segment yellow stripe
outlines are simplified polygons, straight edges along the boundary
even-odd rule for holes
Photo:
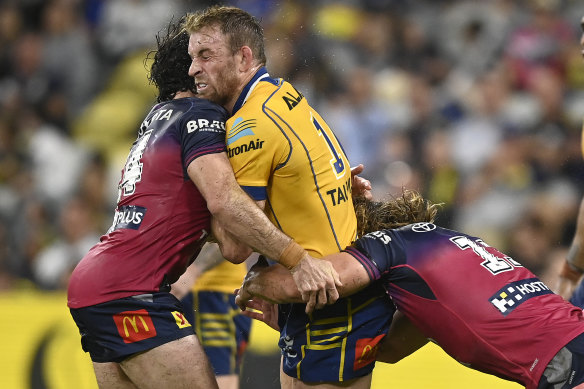
[[[343,335],[337,335],[339,336],[334,336],[334,337],[321,340],[313,340],[313,344],[321,344],[329,342],[333,342],[343,337]]]
[[[198,314],[205,320],[220,320],[226,321],[230,320],[231,316],[230,314],[222,313],[202,313],[198,311],[197,310],[197,314]]]
[[[347,331],[347,326],[342,326],[344,327],[337,327],[329,329],[321,330],[314,330],[311,332],[311,336],[314,337],[325,335],[331,335],[336,333],[345,332]]]
[[[379,296],[375,296],[365,302],[359,306],[353,311],[350,313],[351,315],[358,312],[363,309],[367,306],[369,305],[379,298]]]
[[[340,363],[339,376],[339,381],[343,382],[344,370],[345,357],[346,349],[347,337],[345,337],[342,342],[341,353]],[[348,306],[347,308],[348,316],[348,320],[347,333],[351,331],[352,327],[352,315],[353,313],[351,307],[352,298],[347,298],[347,302]]]
[[[212,322],[203,322],[201,325],[202,328],[207,329],[221,329],[228,330],[229,328],[229,323],[227,322],[218,322],[214,321]]]
[[[229,331],[203,331],[203,337],[207,338],[229,338],[230,334]]]
[[[338,342],[328,345],[323,345],[315,344],[307,345],[306,348],[310,350],[328,350],[337,348],[341,348],[343,342]]]
[[[229,340],[205,340],[202,342],[204,346],[211,347],[228,347],[232,348],[233,341]]]

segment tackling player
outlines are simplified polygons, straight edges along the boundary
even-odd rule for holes
[[[301,277],[305,296],[322,304],[337,297],[333,279],[336,274],[326,262],[313,259],[296,243],[275,227],[236,182],[225,152],[225,121],[228,115],[223,108],[206,100],[194,98],[194,84],[180,63],[188,37],[176,29],[169,29],[168,35],[159,41],[150,77],[159,90],[159,103],[154,106],[141,125],[122,172],[117,205],[111,228],[78,264],[71,275],[68,290],[68,306],[80,331],[83,350],[90,353],[99,388],[149,388],[172,387],[216,388],[217,384],[200,344],[177,299],[169,293],[171,283],[175,282],[194,259],[209,235],[213,223],[213,233],[220,243],[232,235],[254,248],[288,265],[298,264],[294,269],[296,277]],[[248,250],[228,252],[229,260],[243,261],[249,254]]]
[[[416,193],[407,191],[397,200],[385,202],[365,202],[356,207],[365,235],[342,252],[324,257],[337,269],[343,283],[339,291],[343,297],[380,280],[398,309],[387,337],[379,343],[379,353],[372,352],[368,357],[393,364],[421,347],[431,339],[459,362],[474,369],[522,384],[529,389],[584,388],[584,320],[582,311],[553,292],[523,266],[478,238],[432,225],[437,207],[425,201]],[[240,306],[263,310],[265,313],[247,312],[249,316],[268,322],[273,327],[277,326],[270,305],[248,300],[252,295],[275,302],[299,301],[299,294],[289,276],[280,265],[268,267],[252,267],[236,300]]]

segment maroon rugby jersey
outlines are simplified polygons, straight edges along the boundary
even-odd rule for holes
[[[194,98],[183,98],[156,105],[144,120],[127,159],[118,188],[118,201],[113,222],[109,230],[78,264],[71,276],[68,289],[68,306],[74,309],[129,296],[157,291],[163,286],[175,282],[197,255],[210,229],[210,215],[204,199],[187,174],[187,167],[196,158],[206,154],[223,152],[225,148],[225,121],[228,115],[223,108],[206,100]]]
[[[345,250],[362,263],[372,279],[383,279],[389,294],[399,310],[409,318],[422,332],[458,361],[475,369],[523,384],[528,388],[536,388],[546,366],[561,348],[578,335],[584,332],[584,321],[581,310],[556,295],[533,274],[511,258],[488,246],[480,239],[454,231],[441,228],[429,223],[419,223],[399,229],[378,231],[367,235]]]

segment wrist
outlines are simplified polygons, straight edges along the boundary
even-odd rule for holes
[[[560,272],[560,276],[565,278],[575,283],[576,282],[581,278],[584,273],[584,270],[574,265],[567,260],[564,263],[562,268]]]
[[[306,251],[297,243],[293,240],[291,240],[287,247],[284,250],[280,256],[278,262],[289,270],[291,270],[299,264],[299,263],[306,254]]]

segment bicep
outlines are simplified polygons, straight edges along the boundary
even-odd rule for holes
[[[225,196],[229,194],[231,189],[238,186],[230,164],[225,153],[221,152],[204,155],[197,158],[190,163],[187,170],[189,176],[203,196],[207,202],[209,209],[213,212],[212,207]]]

